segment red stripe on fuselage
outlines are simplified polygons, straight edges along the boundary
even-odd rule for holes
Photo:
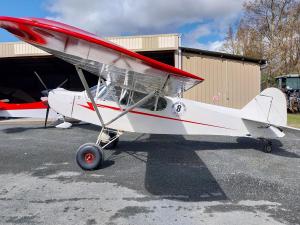
[[[225,129],[231,130],[233,129],[225,127],[214,125],[208,124],[192,121],[188,120],[184,120],[176,118],[164,116],[148,113],[143,112],[139,111],[131,110],[129,112],[134,114],[138,114],[141,115],[154,117],[158,118],[171,120],[183,122],[195,124],[200,125],[213,127]],[[106,108],[117,111],[122,111],[122,109],[118,107],[115,107],[101,104],[97,104],[97,107]],[[79,105],[90,110],[95,111],[93,106],[91,102],[87,102],[88,106],[80,104]]]

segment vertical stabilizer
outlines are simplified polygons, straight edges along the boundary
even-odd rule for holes
[[[242,118],[245,119],[270,124],[276,126],[287,126],[287,117],[286,98],[283,92],[276,88],[269,88],[266,89],[258,95],[251,101],[242,109]]]

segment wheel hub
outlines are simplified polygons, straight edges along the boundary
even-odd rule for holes
[[[93,163],[94,159],[95,159],[95,155],[93,153],[89,152],[85,154],[84,157],[85,162],[89,164]]]

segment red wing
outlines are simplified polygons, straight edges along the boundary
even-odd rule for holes
[[[29,43],[66,61],[82,68],[94,74],[110,80],[113,84],[148,93],[154,90],[159,90],[165,85],[164,94],[172,96],[187,90],[203,81],[203,78],[157,61],[128,50],[112,43],[105,41],[94,35],[74,27],[57,22],[44,19],[24,18],[0,17],[0,26],[12,33],[22,40]],[[164,82],[169,78],[167,83]]]

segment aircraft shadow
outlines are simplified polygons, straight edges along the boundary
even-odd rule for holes
[[[224,151],[237,149],[238,150],[253,151],[253,149],[261,151],[262,147],[259,140],[248,138],[242,138],[232,139],[222,142],[205,141],[197,140],[198,136],[192,136],[193,140],[186,140],[184,136],[174,135],[142,135],[145,137],[135,139],[131,141],[127,139],[119,141],[119,146],[113,154],[112,157],[107,159],[104,165],[104,168],[112,166],[117,159],[119,153],[126,153],[146,163],[146,168],[144,185],[146,190],[155,197],[169,199],[184,201],[203,201],[226,200],[228,199],[226,195],[204,162],[199,157],[196,152],[203,150],[220,150]],[[290,152],[284,149],[282,143],[278,140],[273,140],[274,151],[270,154],[286,157],[295,158],[300,158],[300,156],[295,153]],[[16,127],[3,129],[2,132],[8,133],[14,133],[23,132],[29,129],[45,129],[42,127]],[[80,129],[95,131],[100,131],[98,126],[80,125]],[[145,152],[146,157],[141,157],[141,153]]]
[[[146,141],[153,141],[155,140],[160,141],[166,139],[172,141],[182,142],[182,146],[186,146],[190,145],[190,147],[196,145],[198,150],[213,150],[220,149],[224,150],[243,149],[253,149],[259,151],[263,151],[263,145],[261,141],[257,139],[248,137],[239,137],[235,139],[238,142],[229,142],[231,141],[219,143],[209,141],[187,140],[183,136],[179,135],[151,135]],[[270,154],[291,158],[300,158],[300,155],[286,150],[282,143],[279,139],[270,139],[272,142],[273,150]],[[85,129],[93,131],[100,131],[101,128],[98,126],[87,124],[77,124],[72,127],[78,126],[82,129]],[[140,134],[140,137],[144,135],[145,134]],[[196,137],[198,136],[193,136]],[[120,141],[123,142],[125,141]]]
[[[7,134],[21,133],[26,131],[29,130],[33,130],[46,129],[43,127],[13,127],[9,128],[6,128],[1,131]]]
[[[228,198],[206,165],[196,153],[195,151],[208,150],[225,150],[242,149],[249,150],[254,149],[262,151],[261,143],[257,140],[249,138],[238,138],[236,142],[212,142],[208,141],[186,140],[183,136],[171,135],[150,135],[149,138],[135,141],[120,141],[119,146],[116,150],[115,155],[125,152],[138,159],[142,160],[146,163],[145,186],[146,190],[151,194],[159,198],[170,199],[184,201],[206,201],[227,200]],[[277,140],[273,140],[274,152],[273,154],[286,157],[296,158],[300,158],[299,155],[287,151],[282,148],[282,143]],[[147,158],[142,158],[137,154],[141,152],[147,152]],[[112,157],[110,160],[114,160]]]
[[[201,145],[197,146],[199,150],[205,149],[206,150],[226,149],[230,150],[235,149],[254,149],[262,152],[262,143],[258,140],[253,138],[239,137],[235,140],[239,143],[225,142],[220,145],[219,143],[217,144],[214,142],[193,141],[187,140],[182,136],[178,135],[157,135],[156,139],[162,139],[167,137],[170,139],[177,140],[179,139],[185,142],[184,146],[187,143],[194,144],[194,142],[201,143]],[[283,148],[282,149],[283,145],[280,140],[276,139],[272,139],[273,150],[270,154],[291,158],[300,158],[300,155],[290,152]],[[25,127],[16,127],[6,128],[1,131],[8,134],[13,133],[19,133],[24,132],[28,130],[38,130],[40,129],[45,130],[44,126]],[[80,124],[76,123],[71,126],[76,127],[80,129],[86,129],[92,131],[99,132],[101,129],[101,127],[95,125],[87,124]],[[53,125],[49,125],[46,129],[57,129]],[[148,139],[150,142],[155,135],[150,135],[152,136]]]
[[[148,140],[142,142],[142,149],[141,146],[141,142],[120,142],[120,152],[124,152],[123,149],[131,149],[127,153],[137,158],[135,154],[142,151],[147,153],[147,158],[144,160],[146,164],[145,185],[145,189],[154,196],[159,198],[184,201],[203,201],[228,200],[226,195],[203,161],[199,157],[195,152],[195,149],[185,145],[185,138],[181,136],[172,137],[173,141],[166,141],[165,136],[157,135],[151,135]],[[167,138],[171,138],[169,135]]]

